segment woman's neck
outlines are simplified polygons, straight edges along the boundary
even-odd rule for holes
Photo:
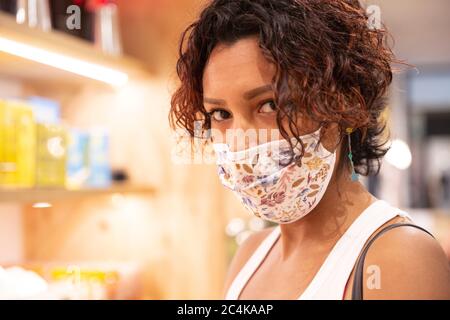
[[[344,173],[339,177],[333,177],[323,197],[317,206],[307,215],[301,219],[292,223],[280,225],[281,235],[281,256],[283,260],[288,258],[301,246],[311,246],[327,248],[334,245],[358,216],[372,203],[378,199],[372,196],[360,182],[354,182]]]

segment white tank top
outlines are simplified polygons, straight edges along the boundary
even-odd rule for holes
[[[353,269],[358,257],[366,242],[376,230],[396,216],[406,217],[412,220],[410,216],[405,212],[393,206],[382,200],[377,200],[367,207],[355,220],[334,246],[317,273],[306,289],[297,299],[316,300],[342,300],[344,294],[347,281]],[[242,290],[264,259],[280,235],[280,227],[278,224],[274,229],[262,242],[249,259],[240,271],[228,289],[225,300],[237,300]]]

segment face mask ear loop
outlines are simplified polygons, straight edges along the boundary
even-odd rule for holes
[[[359,180],[359,176],[358,175],[355,171],[354,166],[353,157],[351,145],[351,133],[353,132],[353,128],[347,128],[346,131],[348,138],[348,148],[349,150],[348,157],[350,161],[351,169],[351,180],[354,181],[354,182]]]

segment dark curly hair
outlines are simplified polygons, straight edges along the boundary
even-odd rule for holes
[[[204,108],[202,82],[205,65],[213,49],[218,43],[231,44],[245,37],[257,36],[260,49],[266,58],[276,66],[276,73],[273,80],[277,110],[277,122],[281,135],[290,142],[287,130],[299,137],[297,121],[299,115],[306,116],[327,128],[330,123],[338,123],[343,158],[349,150],[345,137],[347,128],[352,127],[351,146],[356,173],[363,175],[378,174],[382,158],[388,150],[386,144],[388,137],[384,134],[386,126],[380,114],[386,109],[385,95],[393,77],[392,65],[396,58],[387,44],[388,32],[383,28],[371,28],[368,23],[369,16],[357,0],[213,0],[203,9],[198,20],[189,25],[181,35],[177,72],[181,84],[172,96],[169,120],[172,128],[182,128],[187,130],[192,139],[196,134],[195,122],[200,118],[205,119],[203,129],[210,129],[209,116]],[[287,120],[288,128],[284,128],[282,120]],[[340,164],[348,163],[341,158]]]

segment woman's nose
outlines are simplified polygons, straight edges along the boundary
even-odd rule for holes
[[[255,122],[248,116],[242,116],[240,117],[235,117],[233,123],[232,127],[227,130],[226,134],[226,138],[227,143],[232,151],[238,151],[250,148],[257,145],[259,136],[258,129],[255,125]]]

